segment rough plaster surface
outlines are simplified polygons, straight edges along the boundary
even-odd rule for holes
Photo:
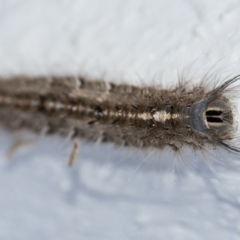
[[[206,163],[192,153],[185,154],[182,167],[173,167],[172,160],[175,156],[167,150],[152,154],[132,151],[94,144],[81,143],[77,164],[71,170],[67,166],[68,154],[71,148],[71,142],[54,137],[50,138],[30,136],[37,144],[22,149],[8,162],[4,156],[11,142],[20,137],[18,133],[13,136],[1,129],[0,141],[0,239],[100,239],[104,240],[109,239],[165,239],[172,240],[229,239],[236,240],[240,238],[240,179],[238,157],[227,154],[219,154],[215,159],[219,160],[221,156],[225,164],[215,166],[211,159]],[[94,76],[103,76],[108,80],[117,81],[131,81],[136,84],[147,83],[175,84],[178,70],[194,75],[196,70],[200,76],[214,68],[221,77],[222,68],[232,75],[239,72],[240,42],[240,3],[236,0],[215,0],[209,1],[191,0],[74,0],[70,1],[28,0],[0,0],[0,75],[8,75],[21,73],[32,74],[67,73],[77,74],[82,73]],[[214,165],[210,171],[208,164]],[[161,163],[164,159],[169,165]]]

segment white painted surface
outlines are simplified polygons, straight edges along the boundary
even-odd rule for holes
[[[223,166],[213,165],[217,173],[211,173],[205,163],[190,153],[183,157],[185,172],[182,168],[179,175],[177,166],[172,172],[172,162],[173,154],[167,151],[157,152],[144,161],[148,154],[128,152],[122,149],[115,149],[108,146],[81,144],[79,157],[76,165],[71,170],[67,166],[67,160],[71,145],[68,141],[55,138],[42,138],[34,145],[18,152],[9,163],[3,156],[11,141],[15,137],[2,130],[0,137],[0,151],[1,155],[0,168],[0,239],[126,239],[165,239],[172,240],[189,239],[193,240],[208,239],[240,239],[240,189],[239,158],[226,154],[221,156],[227,164]],[[66,73],[84,73],[95,76],[104,76],[108,80],[147,83],[154,82],[158,84],[168,85],[176,82],[176,73],[184,68],[189,77],[196,70],[201,77],[218,61],[217,68],[228,69],[227,73],[239,73],[240,41],[240,2],[235,0],[190,1],[186,0],[130,0],[92,0],[58,1],[0,0],[0,71],[1,75],[23,73],[31,74]],[[169,166],[160,162],[165,159]],[[214,159],[208,159],[211,164]]]

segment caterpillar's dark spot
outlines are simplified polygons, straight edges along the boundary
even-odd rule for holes
[[[207,121],[212,123],[216,122],[214,123],[222,123],[223,121],[222,116],[223,112],[222,111],[218,111],[210,110],[212,111],[207,111],[206,114]]]

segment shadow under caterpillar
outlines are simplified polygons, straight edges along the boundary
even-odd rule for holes
[[[176,152],[185,146],[189,146],[195,150],[201,150],[207,145],[214,147],[221,147],[229,151],[240,152],[240,147],[231,143],[236,131],[234,121],[233,107],[227,93],[232,90],[231,85],[240,79],[239,75],[209,89],[202,83],[187,89],[183,84],[171,89],[162,89],[158,87],[140,87],[124,84],[119,85],[102,81],[89,81],[85,77],[62,76],[40,77],[16,76],[5,78],[0,78],[0,123],[11,130],[27,129],[39,134],[45,129],[47,134],[58,134],[65,137],[70,135],[74,139],[79,137],[89,141],[111,142],[117,145],[138,147],[142,149],[151,147],[159,149],[169,146]],[[75,144],[72,152],[77,151],[77,145]],[[70,157],[74,159],[73,152]]]

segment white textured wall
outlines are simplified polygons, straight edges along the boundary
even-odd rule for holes
[[[92,239],[120,239],[155,239],[181,240],[220,239],[240,240],[240,175],[237,161],[233,156],[224,155],[225,161],[229,159],[229,166],[214,166],[216,172],[212,173],[203,161],[191,154],[184,160],[184,166],[190,170],[172,171],[172,166],[161,166],[160,159],[174,157],[168,152],[157,152],[141,165],[145,157],[142,153],[137,154],[105,146],[86,145],[81,142],[80,153],[76,164],[71,170],[67,166],[67,160],[71,145],[67,140],[40,137],[36,144],[18,152],[11,161],[7,161],[4,155],[12,140],[18,136],[12,136],[2,130],[0,139],[0,239]],[[210,69],[219,69],[218,75],[225,70],[231,74],[239,73],[240,41],[240,2],[236,0],[171,0],[75,0],[69,1],[31,0],[0,0],[0,75],[23,73],[31,74],[64,73],[84,73],[96,76],[104,76],[109,80],[115,81],[150,82],[154,81],[163,84],[176,82],[177,71],[204,74]],[[195,165],[191,168],[193,160]]]

